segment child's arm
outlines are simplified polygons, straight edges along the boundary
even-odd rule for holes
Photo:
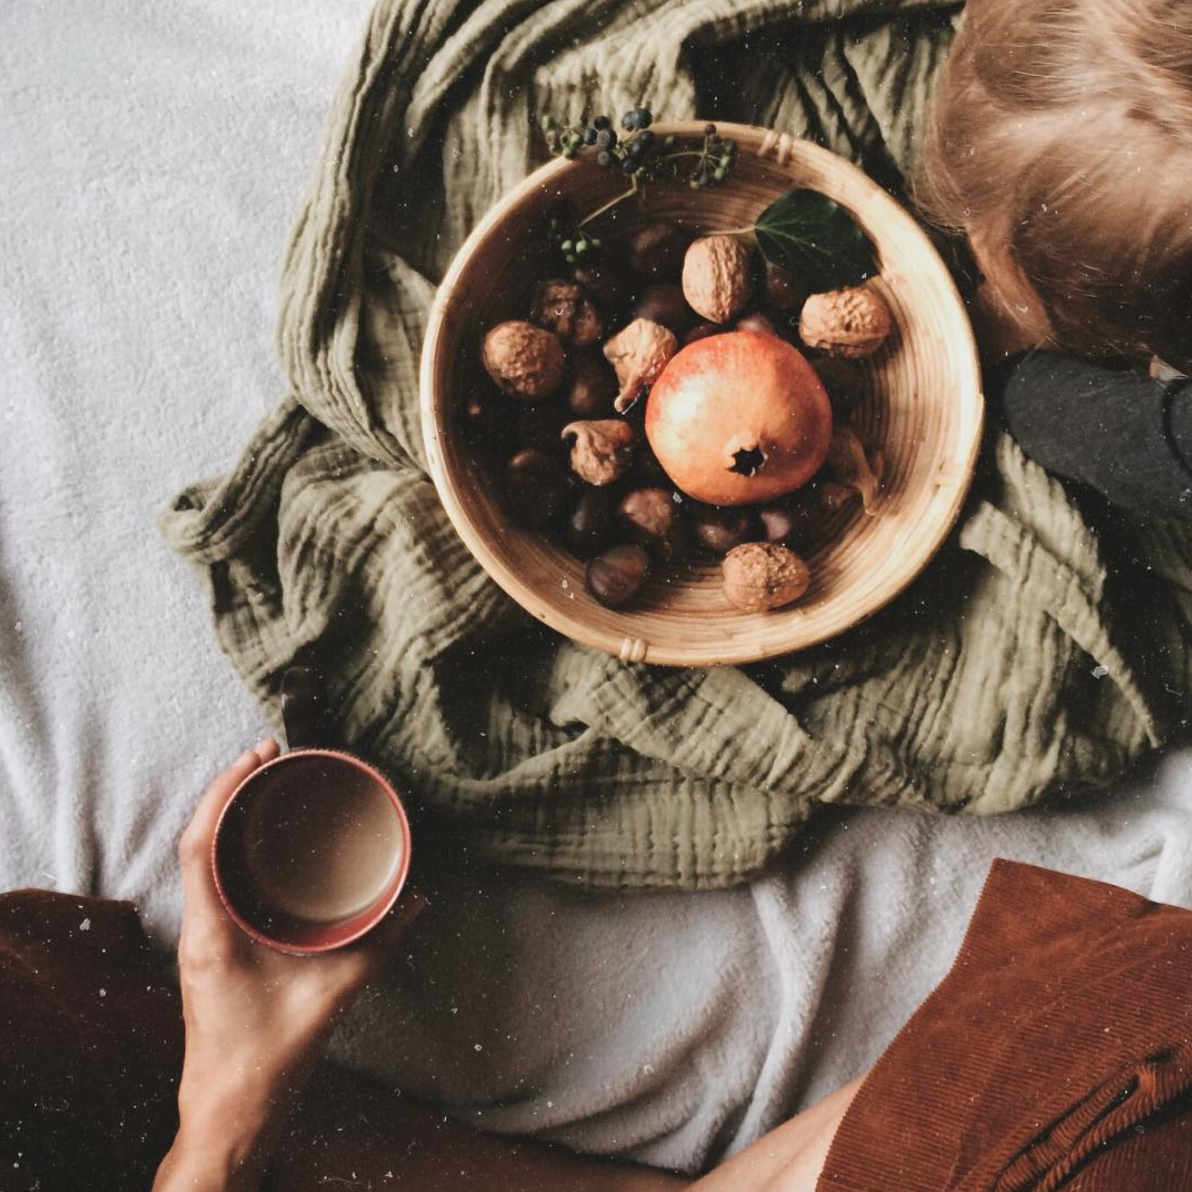
[[[1047,352],[1031,352],[1012,365],[999,388],[1007,426],[1026,453],[1049,471],[1096,488],[1113,503],[1141,516],[1192,519],[1192,383],[1183,377],[1164,385],[1136,371],[1118,371]]]

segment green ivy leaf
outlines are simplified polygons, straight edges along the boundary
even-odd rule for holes
[[[780,197],[759,215],[754,228],[759,248],[764,258],[817,290],[829,290],[858,284],[877,272],[875,252],[871,243],[852,216],[835,201],[816,191],[799,187]]]

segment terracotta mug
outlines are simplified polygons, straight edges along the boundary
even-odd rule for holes
[[[403,890],[410,864],[410,828],[401,798],[391,783],[369,763],[342,750],[319,747],[319,693],[313,674],[305,668],[291,668],[283,679],[282,712],[289,751],[254,771],[232,794],[217,823],[212,849],[213,878],[224,906],[237,925],[258,942],[287,953],[314,954],[342,947],[360,938],[384,919]]]

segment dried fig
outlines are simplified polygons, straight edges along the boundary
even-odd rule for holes
[[[572,441],[570,461],[572,470],[586,483],[599,487],[613,483],[627,473],[632,463],[633,447],[637,434],[632,425],[620,419],[605,419],[601,420],[571,422],[561,431],[562,439]]]
[[[615,368],[620,388],[614,404],[616,411],[623,413],[639,398],[643,390],[655,381],[678,348],[677,339],[670,330],[648,319],[637,318],[604,345],[604,355]]]

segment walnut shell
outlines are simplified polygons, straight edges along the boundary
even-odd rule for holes
[[[754,612],[777,608],[790,603],[804,594],[809,586],[810,576],[806,564],[792,551],[785,547],[771,543],[750,542],[736,547],[727,554],[722,564],[723,590],[728,601],[741,611]]]
[[[532,401],[550,396],[560,385],[564,377],[565,360],[562,344],[554,334],[523,320],[510,320],[494,326],[485,336],[482,347],[482,363],[495,384],[505,393],[521,400]]]
[[[682,278],[683,292],[688,304],[703,318],[715,323],[726,323],[741,313],[749,302],[752,285],[750,247],[736,236],[714,235],[697,239],[688,249],[684,260]]]
[[[604,345],[604,355],[614,367],[621,388],[614,403],[616,411],[623,413],[637,400],[644,388],[655,381],[678,348],[678,341],[670,330],[648,319],[637,318]]]
[[[565,279],[548,279],[538,283],[534,294],[531,317],[535,323],[552,332],[566,345],[574,347],[585,347],[593,345],[603,337],[603,326],[601,316],[581,285]]]
[[[620,419],[598,420],[572,422],[562,429],[561,438],[573,440],[570,460],[572,469],[586,483],[599,487],[614,483],[627,473],[633,461],[633,448],[637,435],[632,425]]]
[[[803,307],[799,327],[800,337],[808,348],[825,351],[831,355],[854,359],[870,356],[879,349],[892,331],[892,317],[885,300],[874,290],[865,285],[810,295]]]

